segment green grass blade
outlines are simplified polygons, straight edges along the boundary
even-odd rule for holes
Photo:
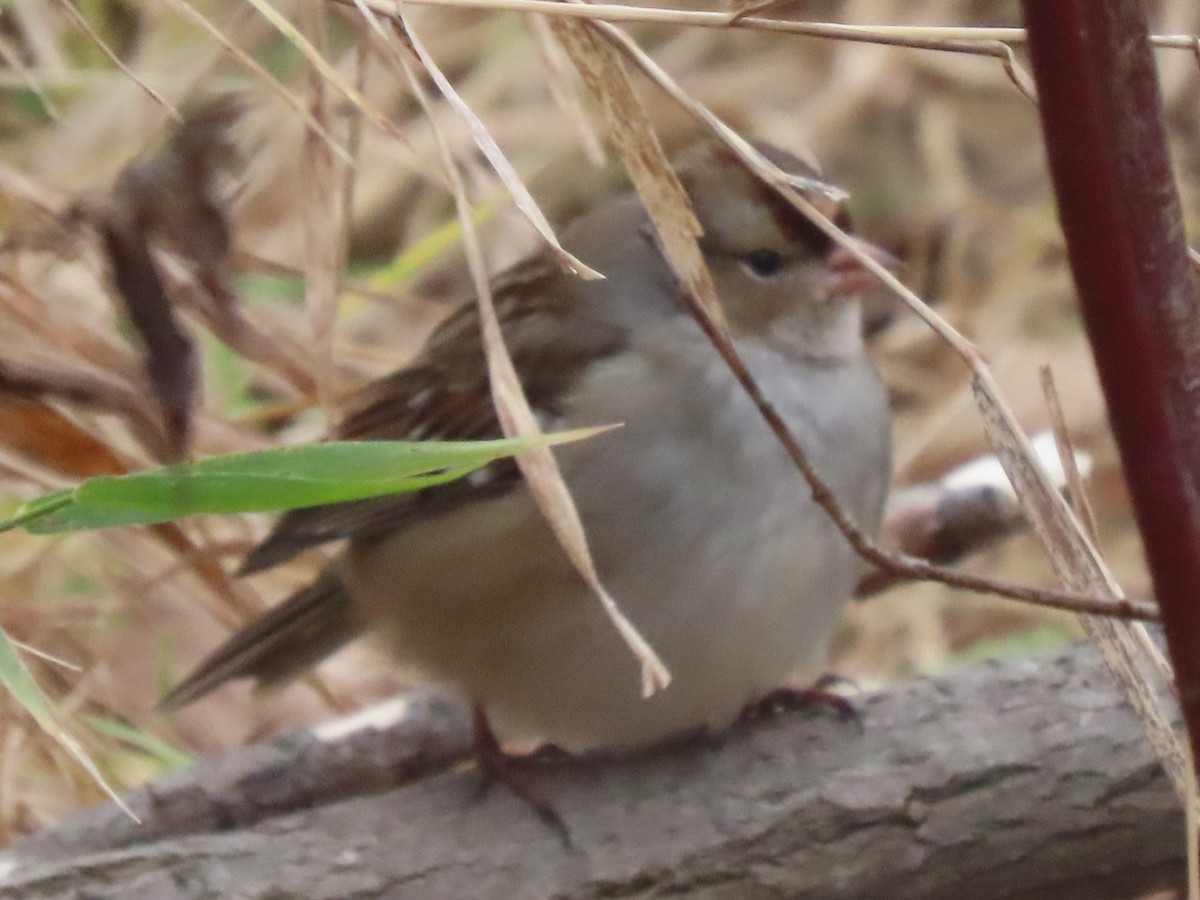
[[[68,489],[54,492],[34,499],[22,505],[15,515],[0,523],[0,531],[11,530],[18,527],[28,527],[42,518],[54,516],[58,511],[70,506],[73,502],[73,490]]]
[[[80,744],[60,723],[41,689],[21,658],[18,649],[1,627],[0,629],[0,682],[37,723],[46,732],[72,755],[111,799],[137,822],[137,818],[102,776],[97,767]]]
[[[420,490],[459,478],[501,457],[588,437],[606,429],[585,429],[525,439],[466,442],[349,442],[271,449],[249,454],[235,454],[120,476],[103,476],[87,480],[73,490],[55,492],[29,502],[8,520],[0,521],[0,531],[21,527],[34,534],[52,534],[75,530],[156,523],[199,514],[229,514],[278,511],[374,497],[386,494]]]
[[[381,291],[397,289],[427,271],[440,256],[461,243],[461,226],[457,218],[452,218],[409,247],[401,251],[388,263],[370,275],[369,284],[372,289]],[[495,216],[501,205],[495,201],[490,201],[482,204],[472,212],[472,220],[478,225],[484,224]]]
[[[193,762],[193,757],[169,743],[150,733],[113,718],[99,715],[92,715],[85,718],[86,724],[95,731],[112,739],[117,740],[155,760],[167,771],[185,768]]]

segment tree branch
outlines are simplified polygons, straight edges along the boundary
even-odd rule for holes
[[[967,884],[972,898],[1123,898],[1182,883],[1183,821],[1171,789],[1091,648],[1077,648],[1054,660],[986,665],[862,699],[862,726],[799,713],[715,739],[630,758],[551,764],[535,775],[572,830],[570,849],[506,791],[479,797],[476,772],[447,772],[385,793],[321,803],[317,786],[342,779],[335,769],[323,782],[304,758],[320,742],[327,760],[345,740],[293,740],[270,747],[272,779],[217,777],[218,767],[205,767],[187,789],[200,816],[168,838],[152,815],[140,833],[108,806],[24,842],[0,859],[0,898],[237,896],[242,897],[540,898],[699,897],[939,900],[962,896]],[[166,782],[153,791],[160,803],[180,814],[190,808],[186,793]],[[370,772],[369,755],[357,754],[365,782],[381,787],[395,776]],[[414,736],[367,740],[356,732],[357,747],[400,745]],[[266,813],[261,788],[269,782],[279,803]],[[244,817],[244,799],[253,789],[260,811]],[[136,809],[152,811],[148,791],[131,797]],[[223,803],[236,825],[213,820]]]

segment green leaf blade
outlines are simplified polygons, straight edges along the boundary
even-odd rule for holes
[[[282,511],[420,490],[460,478],[497,459],[592,436],[605,429],[585,429],[524,439],[463,442],[346,442],[271,449],[248,454],[236,454],[119,476],[102,476],[87,480],[72,490],[55,492],[26,503],[14,517],[0,523],[0,531],[21,527],[34,534],[55,534],[69,531],[157,523],[200,514],[232,514]]]

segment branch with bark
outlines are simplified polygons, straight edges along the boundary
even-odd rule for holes
[[[1093,650],[1082,647],[1040,662],[993,663],[863,698],[861,726],[811,711],[635,757],[547,763],[535,776],[571,828],[570,847],[504,790],[481,795],[475,771],[448,771],[403,784],[424,766],[441,769],[468,749],[466,715],[440,700],[421,698],[391,727],[312,732],[234,754],[133,793],[129,802],[145,819],[138,827],[107,806],[23,842],[1,858],[0,898],[233,896],[242,897],[544,898],[699,897],[939,900],[968,894],[974,898],[1124,898],[1183,883],[1183,819],[1169,785]]]

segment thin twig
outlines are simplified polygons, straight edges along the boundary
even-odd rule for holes
[[[64,12],[92,41],[101,51],[119,70],[163,108],[176,123],[182,122],[182,116],[175,106],[141,78],[126,65],[80,11],[75,6],[72,0],[57,0]]]
[[[988,386],[992,381],[981,354],[972,344],[877,261],[863,251],[823,213],[788,184],[788,178],[710,112],[690,98],[619,29],[606,20],[653,21],[713,27],[731,27],[726,15],[686,11],[654,19],[670,11],[650,10],[651,16],[636,8],[607,4],[581,4],[542,0],[412,0],[427,5],[458,6],[556,14],[596,20],[602,31],[632,60],[727,143],[758,174],[835,241],[850,250],[862,264],[908,304],[971,367],[977,384]],[[711,317],[693,310],[695,316],[806,480],[814,497],[859,555],[897,580],[934,580],[967,591],[992,594],[1035,604],[1087,614],[1126,619],[1158,620],[1154,604],[1130,598],[1103,598],[1069,591],[1021,585],[955,570],[879,547],[843,512],[829,488],[812,467],[788,427],[758,387],[730,341],[724,337]],[[825,37],[864,40],[867,33],[859,27],[761,20],[750,17],[736,20],[737,28],[761,21],[768,28]],[[919,45],[910,38],[914,30],[870,29],[871,40]],[[400,14],[373,0],[330,0],[350,4],[398,22]],[[1009,48],[983,47],[978,43],[958,49],[1009,58]],[[998,397],[992,397],[997,409],[1008,410]],[[948,49],[943,41],[936,49]]]
[[[539,13],[612,22],[655,24],[724,29],[732,28],[790,33],[817,38],[864,42],[923,49],[998,55],[989,45],[999,43],[1024,43],[1027,39],[1026,29],[1015,27],[930,26],[916,25],[863,25],[789,20],[744,15],[736,10],[732,12],[643,7],[614,3],[591,3],[584,5],[568,5],[556,0],[404,0],[411,5],[471,9],[499,12]],[[1197,36],[1185,34],[1151,36],[1155,47],[1196,51]],[[366,0],[366,4],[379,16],[396,16],[396,6],[379,0]],[[344,6],[360,6],[363,0],[326,0]]]
[[[1131,598],[1107,598],[1087,596],[1076,592],[1022,585],[940,566],[918,558],[879,547],[845,514],[828,486],[813,468],[794,436],[773,405],[762,393],[732,344],[724,340],[707,321],[697,315],[697,320],[808,483],[814,499],[827,513],[858,554],[897,580],[930,580],[972,592],[992,594],[1058,609],[1124,619],[1159,620],[1157,607],[1145,601]]]
[[[813,468],[793,435],[751,376],[731,342],[704,316],[698,316],[698,321],[747,392],[808,483],[816,502],[821,505],[857,552],[895,580],[933,580],[968,591],[987,593],[1059,609],[1118,618],[1157,620],[1157,609],[1152,603],[1128,598],[1104,598],[1055,589],[1033,587],[966,573],[880,547],[845,514],[827,484]],[[862,264],[908,304],[971,368],[979,384],[988,385],[991,380],[981,354],[971,343],[876,260],[869,255],[802,194],[791,186],[787,176],[703,105],[689,96],[621,30],[608,22],[598,22],[598,29],[612,40],[641,70],[721,139],[754,171],[836,242],[851,252]],[[985,390],[999,409],[1006,409],[993,390]]]

